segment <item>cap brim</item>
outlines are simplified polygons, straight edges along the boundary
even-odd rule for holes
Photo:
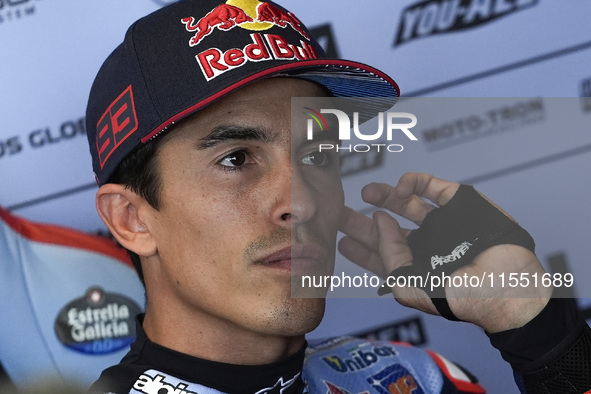
[[[207,98],[194,104],[167,120],[141,139],[142,143],[147,142],[176,122],[196,112],[223,97],[244,86],[263,79],[280,76],[302,78],[322,85],[336,97],[346,97],[367,98],[366,102],[368,106],[372,107],[376,113],[391,108],[400,95],[399,87],[394,80],[384,73],[370,66],[361,63],[338,59],[312,59],[285,64],[270,68],[249,76],[220,90]]]

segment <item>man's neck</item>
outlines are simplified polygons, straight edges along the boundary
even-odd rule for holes
[[[143,328],[148,338],[153,342],[170,349],[192,356],[211,361],[241,365],[261,365],[280,361],[294,354],[305,345],[305,335],[289,336],[262,334],[238,326],[231,322],[201,312],[199,316],[182,314],[166,313],[157,313],[148,306],[144,319]],[[170,316],[178,316],[174,319],[170,319]]]

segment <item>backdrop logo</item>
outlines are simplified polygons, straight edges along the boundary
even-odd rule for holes
[[[327,24],[320,25],[309,29],[310,33],[317,41],[323,48],[328,58],[339,58],[340,56],[339,51],[334,33],[331,25],[327,23]]]
[[[420,317],[412,317],[387,324],[367,331],[355,333],[354,336],[374,340],[378,340],[400,342],[404,342],[409,343],[414,346],[418,346],[426,344],[427,342],[426,330]]]
[[[0,23],[12,21],[19,20],[27,16],[35,15],[35,5],[33,4],[33,0],[0,0]]]
[[[353,112],[353,121],[350,120],[350,115],[339,109],[320,109],[320,113],[305,106],[304,113],[312,118],[307,120],[307,140],[311,141],[319,138],[323,138],[323,134],[332,131],[333,127],[337,125],[338,139],[341,143],[319,143],[319,152],[330,150],[365,153],[372,151],[402,152],[404,148],[402,144],[389,144],[401,133],[411,141],[419,141],[409,129],[417,125],[417,117],[411,113],[401,112],[381,112],[377,115],[378,129],[367,134],[360,129],[359,112]],[[332,114],[337,123],[331,122],[331,130],[329,130],[328,124],[323,114]],[[353,138],[369,142],[358,144],[345,144]],[[388,143],[377,143],[377,141],[383,140],[384,132]],[[317,124],[317,132],[313,130]]]
[[[485,24],[500,18],[528,8],[537,4],[539,0],[490,0],[486,1],[478,0],[425,0],[405,8],[402,13],[397,34],[394,42],[394,46],[400,45],[416,39],[428,37],[434,35],[463,30]]]
[[[580,93],[582,105],[582,110],[585,112],[591,112],[591,78],[587,78],[587,79],[582,80],[580,84]]]
[[[451,120],[435,126],[431,126],[422,131],[423,140],[428,150],[433,151],[452,147],[460,144],[474,141],[481,138],[488,138],[500,134],[514,131],[520,128],[531,127],[544,121],[546,117],[546,112],[543,99],[539,98],[533,98],[492,108]]]
[[[4,138],[0,137],[0,160],[19,154],[30,148],[37,149],[52,146],[56,144],[72,140],[76,138],[86,137],[85,124],[85,117],[69,120],[63,122],[57,127],[48,126],[36,129],[30,132],[27,137],[19,135],[11,136]]]

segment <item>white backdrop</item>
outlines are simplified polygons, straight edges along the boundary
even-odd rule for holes
[[[545,262],[566,263],[582,287],[586,274],[576,268],[586,264],[591,251],[588,240],[591,211],[585,198],[591,191],[587,170],[591,164],[589,120],[591,115],[580,96],[591,96],[591,2],[584,0],[557,1],[553,0],[366,0],[362,2],[338,0],[310,1],[280,0],[310,27],[327,25],[333,37],[323,36],[322,41],[336,50],[341,57],[365,62],[388,72],[400,85],[403,96],[478,97],[567,97],[580,99],[583,130],[576,135],[567,135],[568,123],[541,137],[534,127],[468,141],[459,133],[441,136],[436,144],[423,135],[414,155],[404,155],[404,160],[389,158],[381,165],[344,178],[352,188],[377,179],[394,183],[403,171],[432,171],[438,176],[461,181],[469,180],[511,213],[535,236],[539,257]],[[168,2],[160,0],[0,0],[0,205],[20,216],[91,232],[104,230],[94,210],[95,189],[83,124],[87,95],[95,74],[105,57],[122,40],[125,30],[136,19]],[[365,332],[382,327],[381,334],[427,346],[469,367],[493,393],[516,393],[510,371],[479,330],[465,324],[454,324],[400,307],[390,299],[330,299],[326,320],[311,336]]]

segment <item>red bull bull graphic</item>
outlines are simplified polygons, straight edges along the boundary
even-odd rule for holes
[[[288,25],[307,39],[310,38],[304,29],[303,25],[295,15],[289,11],[285,11],[268,3],[261,3],[258,7],[258,22],[267,22],[275,25],[284,28]]]
[[[189,44],[192,47],[198,45],[204,38],[212,33],[216,28],[220,30],[227,31],[237,26],[250,30],[266,30],[274,26],[278,26],[282,28],[289,26],[302,35],[306,39],[310,38],[303,25],[293,13],[281,9],[269,3],[261,2],[257,0],[228,0],[225,4],[221,4],[197,21],[192,17],[183,18],[181,21],[189,32],[195,32],[195,35],[190,39]]]
[[[209,81],[226,72],[240,67],[249,62],[257,62],[271,60],[299,60],[314,59],[319,57],[310,42],[310,37],[303,25],[291,12],[282,9],[272,4],[255,0],[228,0],[227,2],[216,7],[202,18],[197,21],[193,16],[180,19],[186,30],[194,34],[189,40],[189,47],[195,47],[216,30],[228,31],[237,26],[257,33],[250,34],[251,40],[243,47],[224,50],[214,47],[202,51],[196,55],[196,59],[205,78]],[[270,29],[275,26],[284,28],[288,26],[301,35],[303,39],[296,43],[291,42],[281,35],[260,32]]]
[[[196,32],[189,42],[189,46],[196,46],[207,36],[211,34],[215,28],[226,31],[229,30],[238,25],[247,22],[254,22],[253,18],[250,17],[241,9],[232,5],[226,4],[222,4],[215,8],[202,18],[196,22],[193,17],[184,18],[180,21],[185,25],[188,32]]]

